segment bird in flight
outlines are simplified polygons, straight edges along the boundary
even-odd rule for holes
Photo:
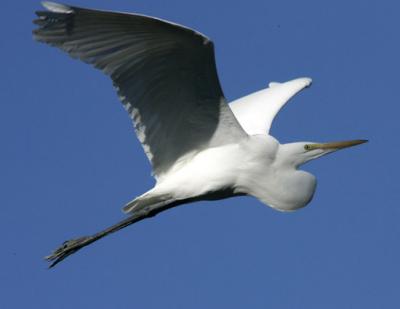
[[[47,10],[35,12],[38,17],[34,22],[38,27],[32,32],[37,41],[58,47],[72,56],[92,65],[110,76],[120,99],[131,119],[136,133],[151,164],[156,182],[154,187],[126,204],[122,210],[129,216],[124,220],[96,234],[67,241],[46,258],[52,267],[73,253],[105,236],[143,219],[151,217],[169,208],[200,200],[215,200],[235,196],[246,195],[255,197],[268,206],[281,211],[294,211],[307,205],[312,199],[316,186],[316,177],[299,169],[302,164],[337,150],[361,144],[367,140],[354,140],[328,143],[300,142],[281,144],[268,133],[275,116],[287,101],[297,93],[311,84],[311,78],[300,78],[283,83],[270,83],[267,88],[246,96],[228,104],[221,89],[216,68],[213,42],[203,34],[183,26],[156,18],[142,15],[94,10],[49,2],[42,2]]]

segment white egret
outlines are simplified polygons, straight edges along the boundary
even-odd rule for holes
[[[137,135],[152,166],[156,184],[152,189],[128,203],[123,209],[128,218],[94,235],[67,241],[47,258],[54,265],[81,248],[113,232],[172,207],[194,201],[218,199],[239,195],[250,195],[279,211],[293,211],[307,205],[313,197],[317,181],[314,176],[298,169],[303,163],[340,149],[364,143],[365,140],[326,143],[304,142],[281,144],[273,137],[268,134],[273,119],[285,103],[298,92],[312,83],[310,78],[300,78],[284,83],[270,83],[268,88],[227,104],[219,83],[215,63],[213,45],[210,39],[200,33],[185,27],[159,19],[142,15],[92,10],[48,2],[43,2],[46,11],[37,12],[38,18],[34,22],[39,26],[34,31],[34,39],[55,46],[101,70],[111,77],[120,99],[132,119]]]

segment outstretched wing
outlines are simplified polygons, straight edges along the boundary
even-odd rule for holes
[[[236,142],[247,135],[235,118],[226,102],[218,80],[215,62],[213,44],[208,38],[193,30],[155,18],[139,15],[86,9],[49,2],[42,3],[49,10],[36,12],[39,18],[34,21],[39,27],[33,31],[36,40],[55,46],[103,71],[111,77],[123,104],[133,121],[137,135],[153,167],[153,172],[156,178],[166,172],[179,158],[206,148]]]
[[[312,82],[310,78],[300,78],[283,83],[278,83],[274,82],[270,83],[268,88],[259,91],[234,101],[229,104],[235,116],[243,128],[249,135],[262,134],[268,133],[275,117],[280,110],[293,96],[306,87],[310,86],[311,82]]]

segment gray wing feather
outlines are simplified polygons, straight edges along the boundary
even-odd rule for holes
[[[164,173],[181,157],[202,149],[236,142],[247,135],[240,126],[226,102],[219,83],[216,69],[213,44],[210,40],[201,34],[190,29],[155,18],[141,15],[93,10],[46,2],[44,6],[49,10],[36,12],[39,18],[33,22],[40,26],[33,31],[36,40],[55,46],[103,71],[111,77],[123,104],[132,119],[138,137],[153,167],[153,172],[156,177]]]

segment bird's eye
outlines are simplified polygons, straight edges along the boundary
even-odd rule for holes
[[[310,150],[311,149],[310,145],[305,145],[304,148],[306,150]]]

